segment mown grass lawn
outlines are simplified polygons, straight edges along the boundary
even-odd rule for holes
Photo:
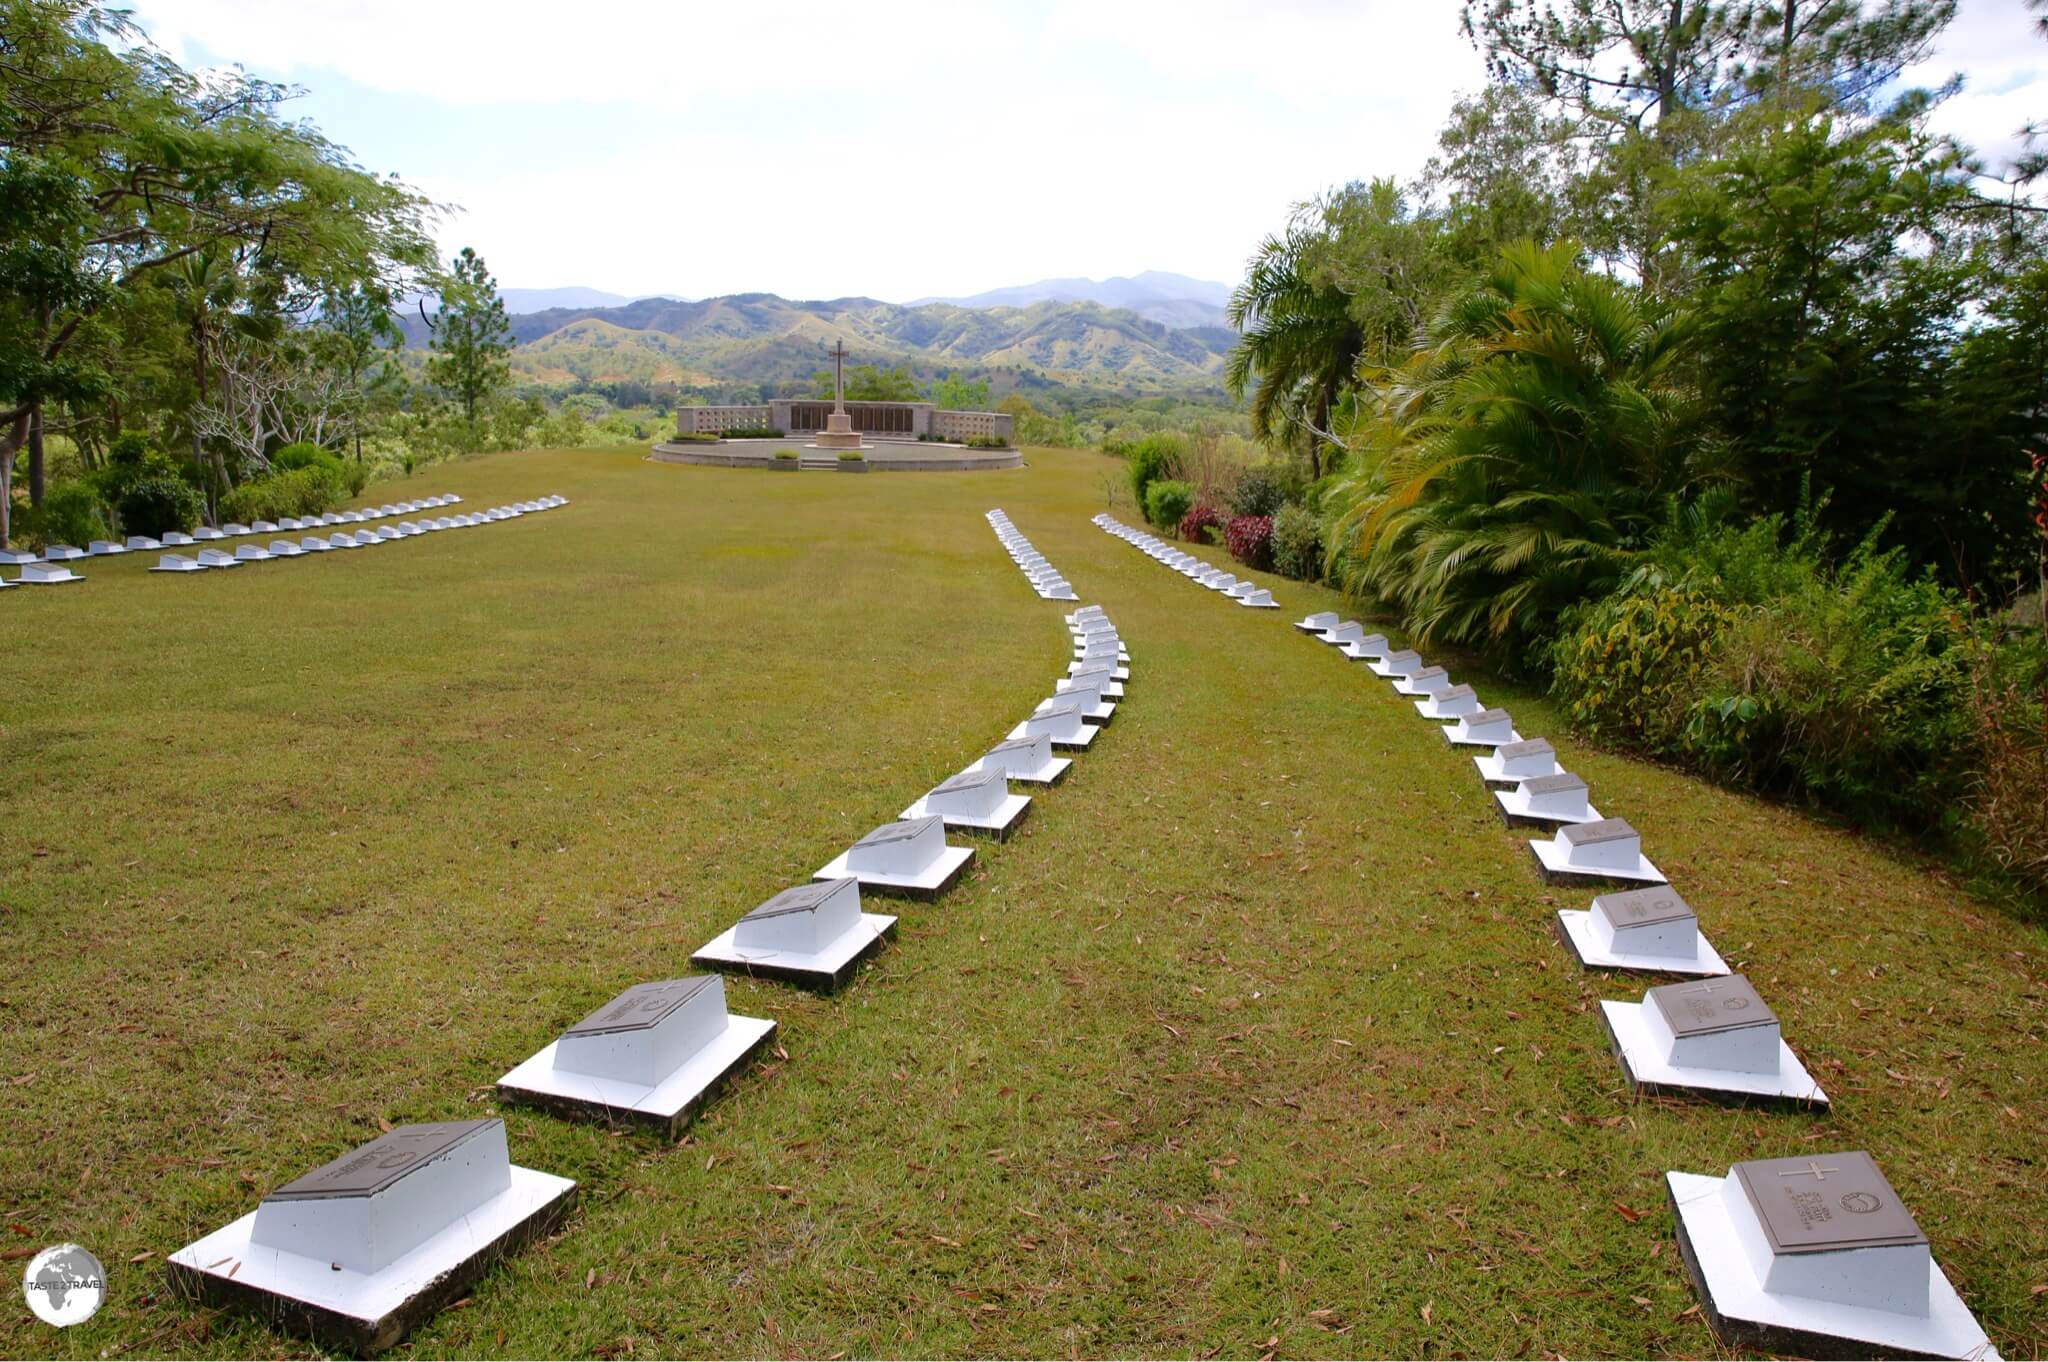
[[[1286,626],[1334,597],[1277,580],[1279,618],[1204,593],[1089,525],[1113,466],[1093,455],[1037,450],[1016,474],[789,476],[655,465],[622,451],[512,454],[435,469],[377,497],[459,491],[474,505],[559,491],[574,504],[535,518],[354,553],[185,578],[146,577],[137,560],[82,563],[89,585],[0,597],[11,677],[0,707],[0,1095],[0,1237],[14,1253],[76,1239],[109,1264],[110,1302],[90,1324],[60,1334],[16,1307],[0,1313],[0,1354],[272,1356],[304,1345],[168,1299],[158,1273],[171,1250],[252,1208],[261,1192],[396,1123],[492,1114],[494,1079],[625,984],[687,971],[690,951],[995,742],[1046,691],[1069,651],[1058,608],[1032,596],[981,517],[996,504],[1120,624],[1135,659],[1130,694],[1104,738],[952,895],[904,913],[897,942],[836,998],[733,980],[734,1011],[779,1018],[781,1048],[674,1146],[506,1108],[515,1160],[582,1180],[576,1216],[415,1337],[430,1355],[1647,1355],[1715,1353],[1675,1254],[1660,1175],[1825,1148],[1868,1147],[1915,1211],[1948,1272],[2008,1357],[2048,1352],[2048,941],[1914,860],[1783,810],[1565,742],[1541,703],[1512,698],[1523,732],[1551,734],[1604,811],[1631,819],[1724,954],[1752,974],[1837,1106],[1826,1118],[1627,1100],[1592,1005],[1642,985],[1583,973],[1551,938],[1550,914],[1588,896],[1542,888],[1471,771],[1384,685]]]

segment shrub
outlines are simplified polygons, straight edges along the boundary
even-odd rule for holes
[[[1554,650],[1553,692],[1575,727],[1754,790],[1796,797],[1884,825],[1950,833],[1981,758],[1970,698],[1973,674],[1962,599],[1929,579],[1911,575],[1897,552],[1880,552],[1867,540],[1838,569],[1826,566],[1812,542],[1795,537],[1792,547],[1756,575],[1705,570],[1669,582],[1656,570],[1640,572],[1608,599],[1571,613]],[[1763,563],[1752,526],[1683,535],[1705,564]],[[1669,560],[1672,545],[1664,543],[1652,555]],[[1760,601],[1729,600],[1739,594],[1762,594]]]
[[[1982,667],[1972,705],[1981,760],[1969,798],[1970,834],[1976,851],[2009,876],[2027,893],[2048,897],[2048,782],[2048,694],[2042,690],[2041,663],[2037,655],[2031,680],[1991,666]]]
[[[331,452],[312,442],[298,442],[282,446],[270,456],[270,463],[274,471],[293,471],[315,466],[332,469],[337,472],[342,468],[341,460]]]
[[[1135,504],[1141,508],[1145,507],[1147,490],[1154,481],[1170,476],[1179,471],[1179,462],[1186,449],[1178,436],[1165,433],[1146,435],[1130,445],[1126,454]]]
[[[83,547],[93,539],[107,537],[110,533],[102,508],[98,491],[89,481],[79,479],[62,483],[50,488],[39,506],[23,506],[16,510],[12,520],[12,533],[35,549],[59,543]]]
[[[148,438],[144,433],[131,431],[117,435],[109,445],[107,452],[107,463],[114,468],[136,468],[149,459],[152,453]]]
[[[845,450],[839,452],[836,457],[840,462],[856,462],[865,460],[865,452],[856,450]]]
[[[1272,553],[1273,517],[1268,516],[1240,516],[1230,519],[1225,530],[1225,538],[1228,549],[1233,558],[1250,568],[1262,570],[1271,567]]]
[[[1323,578],[1323,556],[1320,519],[1304,506],[1289,505],[1282,508],[1274,518],[1272,536],[1274,569],[1288,578],[1317,582]]]
[[[767,439],[771,438],[778,439],[787,437],[783,430],[775,428],[737,428],[720,432],[715,438]]]
[[[716,433],[706,432],[697,432],[683,433],[679,432],[672,435],[670,439],[672,443],[699,444],[716,444],[727,437]]]
[[[1239,517],[1272,517],[1291,501],[1299,501],[1303,491],[1299,479],[1290,476],[1290,470],[1284,466],[1269,463],[1249,466],[1241,470],[1227,498],[1233,512]]]
[[[338,505],[350,495],[345,484],[332,472],[322,467],[303,467],[249,480],[232,489],[219,502],[219,512],[224,521],[250,523],[259,519],[273,521],[283,518],[320,514]]]
[[[1573,728],[1591,738],[1660,755],[1679,756],[1693,710],[1703,694],[1716,650],[1737,612],[1697,590],[1679,589],[1616,594],[1574,615],[1555,648],[1553,690]]]
[[[1195,491],[1187,482],[1169,479],[1153,481],[1146,491],[1144,506],[1146,518],[1155,527],[1165,529],[1178,525],[1193,507]]]
[[[204,505],[198,489],[176,474],[157,474],[139,478],[126,487],[115,506],[123,529],[128,533],[159,537],[168,532],[188,532],[198,524],[204,513]]]
[[[963,443],[970,448],[993,449],[1001,449],[1010,447],[1010,442],[1001,436],[975,434],[967,437]]]
[[[784,449],[775,451],[772,456],[776,461],[796,461],[799,456],[797,451]]]
[[[1215,507],[1205,504],[1195,506],[1182,517],[1177,532],[1182,540],[1194,543],[1216,543],[1213,533],[1224,526],[1224,519]]]

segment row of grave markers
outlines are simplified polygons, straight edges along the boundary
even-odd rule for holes
[[[1614,1054],[1633,1093],[1705,1095],[1719,1100],[1825,1109],[1829,1100],[1783,1039],[1777,1018],[1747,978],[1732,973],[1699,930],[1695,915],[1642,852],[1638,833],[1623,820],[1603,817],[1590,803],[1585,781],[1559,767],[1550,742],[1520,736],[1505,710],[1484,708],[1470,686],[1453,685],[1445,670],[1332,612],[1318,612],[1294,625],[1390,682],[1456,748],[1478,749],[1473,761],[1505,824],[1553,832],[1527,844],[1546,883],[1613,886],[1586,910],[1557,912],[1557,934],[1587,969],[1688,976],[1688,981],[1649,988],[1640,1003],[1601,1001],[1600,1011]],[[1669,1172],[1666,1181],[1683,1258],[1713,1329],[1731,1344],[1809,1353],[1853,1346],[1946,1357],[1995,1358],[1990,1341],[1932,1258],[1927,1240],[1868,1154],[1850,1150],[1817,1158],[1738,1162],[1721,1178]],[[1158,537],[1098,514],[1095,524],[1186,576],[1209,585],[1220,571]]]
[[[1064,601],[1076,600],[1076,596],[1070,583],[1010,523],[1005,513],[998,509],[987,514],[999,537],[1010,536],[1004,539],[1005,548],[1041,598]]]
[[[123,541],[93,540],[85,550],[66,544],[50,544],[40,556],[22,551],[0,550],[0,566],[18,566],[23,570],[14,582],[0,578],[0,587],[65,584],[86,579],[65,565],[83,559],[198,545],[237,538],[365,523],[461,503],[460,495],[445,494],[419,500],[304,518],[286,518],[274,523],[260,520],[249,526],[233,523],[216,528],[202,526],[191,533],[169,532],[161,538],[132,534]],[[201,549],[200,557],[209,559],[201,566],[220,566],[232,557],[223,551]],[[155,570],[192,570],[164,566],[167,561],[182,555],[167,555]],[[267,556],[289,556],[273,544]],[[315,551],[310,538],[300,546],[300,551]],[[337,542],[327,547],[345,547]],[[563,504],[559,497],[552,504]]]
[[[400,1126],[265,1195],[254,1211],[171,1254],[165,1271],[174,1289],[189,1299],[255,1311],[274,1325],[364,1353],[386,1350],[463,1293],[496,1261],[559,1226],[575,1201],[575,1181],[512,1164],[502,1118]],[[1047,788],[1065,777],[1073,760],[1060,752],[1085,750],[1114,712],[1129,676],[1129,656],[1100,606],[1086,606],[1066,617],[1074,652],[1052,694],[992,749],[818,869],[810,883],[784,888],[692,955],[693,964],[830,991],[895,932],[896,917],[864,911],[862,893],[932,899],[956,882],[975,857],[973,847],[946,844],[949,829],[1003,841],[1027,815],[1032,799],[1009,791],[1010,782]],[[671,1139],[711,1095],[774,1038],[776,1021],[730,1014],[718,972],[634,984],[498,1079],[498,1096],[568,1117],[651,1127]],[[1006,547],[1016,554],[1024,538],[995,511],[989,517]]]
[[[475,513],[407,521],[352,532],[344,531],[325,536],[311,535],[297,541],[287,538],[274,539],[267,547],[254,543],[239,545],[232,554],[209,548],[192,557],[175,553],[162,553],[157,564],[147,570],[153,573],[186,573],[239,566],[245,563],[277,560],[341,550],[352,550],[448,530],[477,527],[539,513],[567,504],[567,498],[553,495],[540,499],[509,504]]]

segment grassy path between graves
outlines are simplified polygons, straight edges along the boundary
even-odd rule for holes
[[[995,504],[1115,619],[1135,656],[1133,685],[1111,728],[1012,841],[937,905],[905,907],[899,941],[837,998],[734,980],[734,1011],[780,1018],[784,1051],[722,1098],[677,1148],[507,1109],[514,1160],[583,1180],[585,1201],[563,1236],[529,1250],[416,1336],[421,1355],[1695,1355],[1714,1352],[1673,1249],[1660,1174],[1830,1148],[1869,1148],[1918,1216],[1948,1272],[2008,1357],[2048,1353],[2048,941],[1918,865],[1786,811],[1564,742],[1544,706],[1469,676],[1588,779],[1600,808],[1632,820],[1724,954],[1747,969],[1838,1106],[1828,1118],[1627,1101],[1592,1004],[1642,986],[1582,973],[1550,936],[1552,909],[1584,901],[1540,886],[1470,770],[1387,687],[1286,626],[1334,597],[1278,580],[1279,616],[1230,607],[1089,525],[1113,466],[1093,455],[1042,450],[1017,474],[838,476],[656,466],[624,451],[506,455],[434,470],[380,496],[459,491],[476,503],[562,492],[574,505],[508,525],[188,579],[147,578],[137,560],[82,564],[88,585],[0,597],[11,674],[0,716],[0,1070],[0,1239],[13,1255],[76,1239],[110,1267],[108,1307],[67,1333],[0,1310],[0,1354],[267,1356],[303,1347],[244,1319],[190,1312],[159,1290],[162,1259],[279,1183],[396,1123],[492,1113],[491,1081],[621,986],[686,971],[690,951],[979,753],[1044,694],[1068,653],[1057,607],[1032,595],[981,517]]]

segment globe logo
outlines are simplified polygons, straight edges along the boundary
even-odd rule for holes
[[[24,1275],[23,1291],[31,1311],[44,1322],[61,1328],[89,1320],[105,1299],[105,1271],[95,1255],[77,1244],[65,1243],[45,1249],[30,1260]]]

